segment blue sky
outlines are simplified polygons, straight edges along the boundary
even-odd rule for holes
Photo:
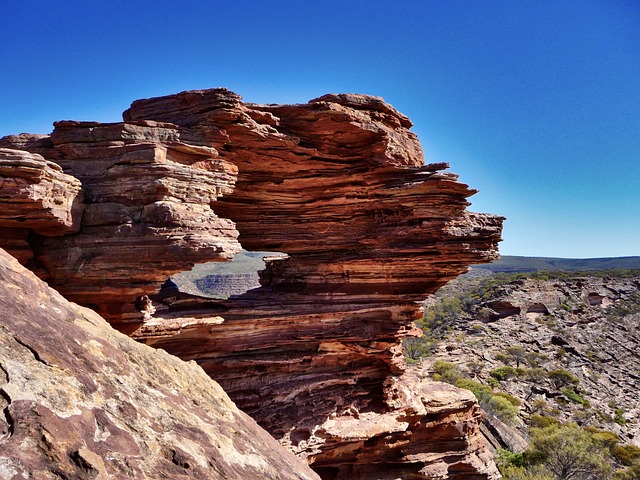
[[[640,255],[640,2],[634,0],[570,1],[343,0],[201,1],[3,1],[0,6],[0,136],[20,132],[49,133],[56,119],[116,121],[133,100],[199,88],[225,86],[255,103],[300,103],[329,92],[355,92],[381,96],[411,118],[429,162],[449,162],[462,181],[481,191],[472,198],[472,210],[506,215],[502,254],[577,258]]]

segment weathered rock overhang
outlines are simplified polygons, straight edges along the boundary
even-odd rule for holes
[[[95,308],[120,329],[142,341],[198,363],[224,387],[234,401],[287,446],[322,470],[324,478],[367,478],[365,464],[399,478],[446,473],[451,478],[490,478],[496,473],[487,460],[479,460],[479,427],[472,401],[452,415],[445,403],[430,409],[431,427],[419,411],[427,400],[400,402],[393,396],[405,367],[401,352],[401,339],[412,332],[412,321],[421,315],[417,302],[475,263],[484,263],[496,257],[503,217],[467,212],[468,197],[476,193],[440,164],[426,164],[409,119],[378,98],[360,95],[326,95],[304,105],[245,105],[240,97],[222,88],[136,101],[124,114],[125,123],[58,122],[50,138],[19,136],[0,140],[0,146],[29,150],[61,165],[64,172],[82,181],[84,209],[79,233],[52,238],[30,233],[25,248],[33,250],[31,266],[67,297]],[[270,262],[261,276],[262,287],[221,302],[158,292],[162,280],[196,262],[229,259],[241,246],[248,249],[286,252],[289,258]],[[402,438],[423,438],[419,449],[399,448],[385,455],[381,446]],[[361,417],[374,426],[360,436],[344,435],[345,427]],[[444,445],[438,429],[463,429],[464,441]]]

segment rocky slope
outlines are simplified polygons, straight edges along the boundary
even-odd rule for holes
[[[617,434],[621,442],[640,446],[640,400],[637,393],[640,379],[640,274],[629,271],[620,273],[565,273],[494,277],[457,281],[428,302],[434,307],[445,298],[463,300],[458,314],[445,324],[450,329],[438,344],[433,355],[424,359],[420,368],[430,370],[438,359],[454,363],[464,375],[484,383],[493,383],[497,390],[512,394],[523,401],[518,411],[520,430],[526,433],[525,424],[540,422],[542,417],[603,429]],[[473,302],[467,309],[461,306],[468,298]],[[433,335],[444,329],[442,324]]]
[[[285,479],[317,479],[309,467],[278,443],[233,404],[223,390],[196,365],[142,345],[115,331],[93,311],[71,303],[19,265],[17,261],[0,249],[0,406],[0,479],[38,478],[106,479],[111,478],[157,479],[162,478],[237,479],[258,478]]]
[[[137,101],[124,114],[124,123],[58,122],[50,138],[24,135],[2,139],[0,145],[42,155],[82,182],[84,209],[79,233],[52,238],[30,231],[23,247],[34,252],[28,265],[65,295],[103,313],[113,325],[140,340],[200,364],[206,372],[221,383],[232,399],[285,445],[314,465],[324,478],[370,478],[372,468],[378,478],[494,478],[496,473],[479,434],[479,412],[467,393],[413,382],[421,397],[397,393],[406,390],[401,342],[421,313],[416,302],[466,270],[469,264],[487,262],[496,256],[502,217],[466,212],[467,198],[474,193],[442,164],[426,164],[409,120],[379,98],[361,95],[326,95],[303,105],[257,105],[243,103],[238,95],[221,88]],[[284,252],[288,258],[270,261],[261,276],[261,287],[225,300],[202,299],[159,287],[168,276],[197,262],[229,259],[239,248],[238,240],[249,250]]]

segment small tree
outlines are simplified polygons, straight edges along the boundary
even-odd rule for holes
[[[556,369],[548,372],[549,378],[557,389],[571,385],[574,385],[578,383],[579,379],[572,374],[566,370],[562,369]]]
[[[525,349],[521,346],[517,345],[512,345],[514,346],[507,347],[506,352],[515,360],[516,364],[516,368],[520,367],[520,364],[526,360],[526,353]]]
[[[610,478],[611,467],[608,449],[592,437],[592,435],[575,424],[568,424],[561,426],[554,425],[541,429],[533,429],[528,456],[534,463],[543,464],[559,480],[602,480]]]
[[[403,348],[405,357],[409,363],[418,361],[423,357],[427,356],[433,352],[433,343],[428,341],[423,337],[420,338],[410,337],[403,340]]]

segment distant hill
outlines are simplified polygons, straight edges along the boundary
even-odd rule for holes
[[[549,271],[577,271],[600,270],[629,269],[640,269],[640,256],[606,258],[576,259],[541,257],[509,256],[504,255],[500,259],[488,264],[479,265],[472,267],[475,269],[487,270],[494,273],[503,272],[525,272],[540,271],[544,270]]]

